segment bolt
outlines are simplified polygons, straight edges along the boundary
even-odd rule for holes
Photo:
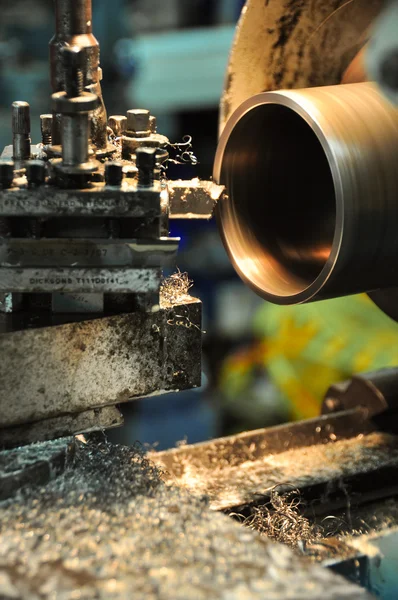
[[[26,163],[26,174],[29,186],[37,186],[43,184],[45,181],[46,172],[45,165],[44,161],[40,160],[31,160]]]
[[[89,114],[98,106],[98,95],[83,91],[83,66],[84,54],[79,48],[66,46],[62,52],[65,92],[58,92],[52,95],[53,113],[62,115],[61,128],[62,162],[55,165],[56,169],[72,175],[87,175],[97,170],[97,164],[89,160],[89,147],[90,123]],[[57,132],[54,127],[53,133]]]
[[[48,146],[46,145],[51,145],[52,141],[53,114],[41,114],[40,117],[41,130],[42,140],[43,145]]]
[[[13,181],[14,175],[14,163],[11,161],[0,162],[0,188],[5,189],[11,187]]]
[[[112,130],[115,136],[118,137],[126,130],[127,124],[127,117],[122,115],[115,115],[110,117],[109,116],[108,124],[109,126]]]
[[[154,182],[154,172],[156,167],[157,159],[157,148],[138,148],[136,151],[136,164],[138,171],[138,185],[142,187],[152,187]]]
[[[105,165],[105,180],[107,185],[112,186],[120,186],[122,182],[123,178],[123,164],[119,162],[107,162]]]
[[[25,160],[30,158],[31,149],[30,126],[30,107],[27,102],[17,101],[12,104],[12,122],[13,144],[13,158],[17,160]]]
[[[127,111],[127,130],[136,133],[146,133],[150,131],[150,111],[145,109],[134,109]]]
[[[64,76],[64,84],[66,93],[69,98],[73,98],[82,95],[83,91],[83,60],[84,58],[83,53],[79,47],[75,46],[65,46],[62,50],[62,60]]]
[[[380,68],[380,72],[382,83],[388,87],[392,90],[396,92],[398,91],[398,49],[395,49],[389,53],[382,62]]]

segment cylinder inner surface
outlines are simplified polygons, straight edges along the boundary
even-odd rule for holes
[[[221,181],[227,188],[228,197],[227,208],[222,211],[221,225],[228,249],[238,271],[258,292],[283,297],[299,294],[308,288],[317,278],[325,266],[331,253],[336,227],[336,203],[334,183],[328,160],[321,143],[309,124],[293,110],[285,106],[267,103],[254,108],[244,115],[233,129],[227,142],[222,160]]]

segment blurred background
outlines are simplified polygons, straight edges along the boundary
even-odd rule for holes
[[[280,308],[267,305],[240,282],[232,269],[220,241],[215,222],[180,223],[173,221],[171,234],[183,238],[177,267],[183,272],[187,271],[194,284],[191,293],[202,300],[204,308],[203,385],[199,390],[143,400],[124,407],[126,426],[109,434],[114,441],[129,443],[139,440],[163,449],[185,441],[192,443],[230,433],[272,425],[293,419],[317,416],[324,393],[331,383],[348,377],[351,373],[397,364],[398,328],[375,308],[365,296],[301,307]],[[170,179],[211,178],[217,141],[218,109],[230,47],[244,0],[93,0],[93,30],[101,45],[101,64],[104,73],[103,90],[108,114],[124,114],[128,108],[147,108],[157,117],[159,132],[178,143],[187,135],[192,136],[197,165],[171,165],[168,172]],[[10,106],[14,100],[27,100],[31,105],[33,142],[40,141],[39,115],[50,110],[48,43],[54,32],[53,0],[0,0],[0,147],[11,143]]]

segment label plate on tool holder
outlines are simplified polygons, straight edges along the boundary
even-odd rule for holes
[[[64,190],[50,186],[42,186],[37,188],[17,187],[4,190],[0,190],[0,216],[67,217],[83,216],[92,217],[130,217],[135,218],[160,216],[161,212],[160,201],[160,189],[147,190],[134,188],[126,184],[119,188],[111,188],[93,183],[93,187],[87,190]]]
[[[88,293],[106,292],[127,293],[155,293],[159,290],[161,275],[161,270],[156,268],[140,269],[123,268],[87,269],[72,268],[61,269],[29,268],[23,269],[5,268],[0,271],[0,292],[52,293],[57,291],[73,293],[77,292]]]
[[[0,267],[6,268],[13,267],[51,267],[55,268],[64,267],[155,267],[166,266],[172,263],[176,257],[180,238],[161,238],[157,240],[87,240],[65,239],[44,239],[38,240],[9,238],[11,239],[0,239]]]

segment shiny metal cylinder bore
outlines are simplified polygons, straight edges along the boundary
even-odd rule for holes
[[[215,162],[214,177],[217,183],[225,184],[227,192],[217,208],[221,234],[234,267],[245,282],[264,298],[277,304],[293,304],[369,291],[398,284],[398,110],[384,100],[374,83],[360,83],[347,85],[263,93],[248,99],[232,115],[221,136]]]

